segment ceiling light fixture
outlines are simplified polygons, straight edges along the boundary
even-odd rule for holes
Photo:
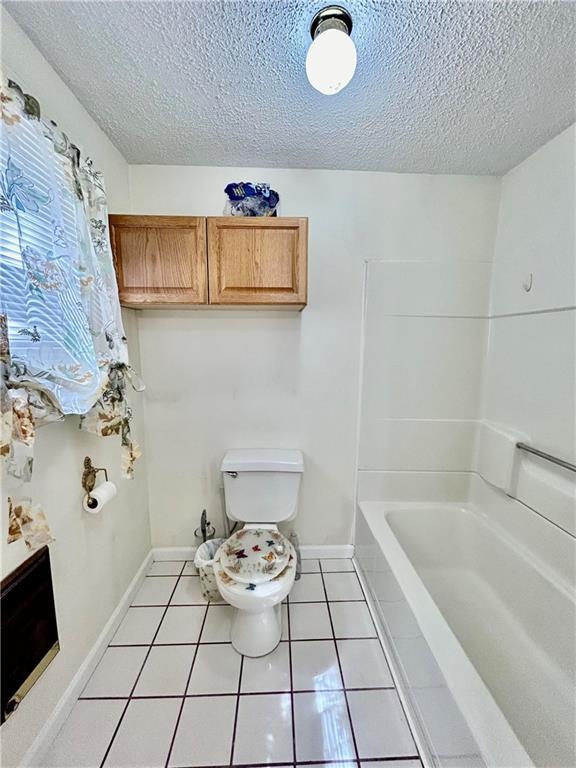
[[[313,41],[308,51],[306,59],[306,71],[309,82],[317,90],[326,95],[332,95],[337,93],[349,83],[355,72],[357,59],[356,48],[350,36],[352,28],[352,19],[348,11],[339,6],[328,6],[317,13],[312,20],[310,32]]]

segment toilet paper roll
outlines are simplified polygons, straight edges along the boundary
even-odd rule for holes
[[[90,497],[86,494],[83,501],[83,510],[91,514],[98,514],[104,505],[116,496],[117,492],[117,489],[114,483],[106,481],[95,488],[90,495]]]

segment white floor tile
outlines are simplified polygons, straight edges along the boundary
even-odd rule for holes
[[[355,753],[344,693],[336,691],[330,691],[321,693],[294,693],[296,744],[296,761],[344,761],[354,759]]]
[[[144,700],[131,700],[104,765],[108,768],[164,768],[181,704],[180,699],[148,699]]]
[[[132,605],[167,605],[173,590],[177,582],[177,577],[146,577],[139,591],[133,600]]]
[[[201,643],[212,642],[230,642],[230,637],[231,623],[234,609],[230,606],[211,606],[208,608],[208,612],[200,640]]]
[[[129,696],[139,673],[147,653],[147,647],[109,647],[106,651],[81,694],[82,698],[91,697],[125,697]]]
[[[356,768],[357,764],[356,762],[342,761],[335,762],[323,763],[317,768]]]
[[[319,572],[320,569],[319,564],[319,560],[315,559],[301,559],[301,573],[314,573]]]
[[[110,645],[147,645],[151,644],[155,633],[159,625],[164,611],[164,607],[134,607],[128,609],[126,614],[112,640]]]
[[[244,657],[241,687],[241,693],[267,692],[272,691],[290,691],[289,643],[280,643],[272,653],[258,658]]]
[[[185,576],[187,577],[181,577],[171,601],[171,605],[206,605],[207,602],[203,596],[201,590],[199,577]]]
[[[332,633],[327,605],[318,603],[320,604],[290,604],[289,608],[290,616],[291,639],[323,639],[332,637]]]
[[[187,693],[195,694],[237,693],[240,673],[241,657],[229,643],[225,645],[200,645],[196,656]]]
[[[324,575],[324,582],[326,586],[326,592],[329,601],[344,600],[363,600],[364,596],[356,573],[328,573]]]
[[[322,602],[326,600],[321,574],[302,574],[300,580],[296,581],[289,594],[289,603],[316,601]]]
[[[184,565],[184,561],[154,561],[152,564],[148,572],[147,576],[179,576],[181,573]]]
[[[360,759],[392,757],[417,756],[417,751],[399,700],[395,690],[381,690],[377,691],[348,691],[348,698]]]
[[[206,607],[202,606],[171,606],[167,610],[155,641],[156,645],[162,644],[179,643],[197,643],[206,611]]]
[[[191,561],[187,561],[185,564],[184,569],[182,573],[183,576],[197,576],[198,572],[194,565],[195,564]]]
[[[370,637],[376,637],[376,631],[366,604],[362,602],[339,602],[330,604],[330,610],[334,627],[334,631],[337,638]]]
[[[378,639],[354,639],[350,640],[341,640],[337,642],[344,680],[346,688],[364,688],[393,687],[393,681],[382,648]]]
[[[170,768],[183,768],[190,766],[228,765],[230,758],[236,702],[236,696],[223,696],[219,697],[186,698],[169,763]]]
[[[325,573],[345,571],[355,571],[352,559],[321,559],[322,571]]]
[[[306,641],[292,643],[292,665],[294,690],[315,690],[338,689],[343,687],[341,679],[335,645],[332,640]]]
[[[233,764],[245,764],[279,762],[293,760],[291,700],[290,694],[279,694],[277,695],[258,695],[244,696],[240,697],[233,760]]]
[[[135,696],[158,696],[184,694],[196,647],[191,645],[181,646],[153,646],[147,659],[135,689]]]
[[[42,768],[96,768],[100,765],[125,706],[126,702],[121,700],[110,701],[77,701],[59,733],[42,760]]]

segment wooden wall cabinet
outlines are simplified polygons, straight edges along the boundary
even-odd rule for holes
[[[302,308],[306,305],[307,247],[307,220],[295,218],[261,218],[220,217],[207,219],[209,280],[210,289],[209,298],[211,304],[268,305],[293,305],[297,308]]]
[[[302,309],[307,301],[307,218],[274,218],[134,216],[110,215],[110,231],[121,304],[135,308],[203,306],[260,306]]]
[[[111,237],[121,305],[139,308],[157,305],[205,304],[208,300],[208,291],[206,261],[206,223],[203,217],[186,217],[111,215],[109,219]]]

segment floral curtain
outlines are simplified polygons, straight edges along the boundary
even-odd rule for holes
[[[41,119],[39,103],[10,81],[0,89],[2,112],[0,154],[0,358],[2,373],[0,396],[1,439],[0,450],[9,477],[17,484],[30,480],[36,427],[69,414],[81,414],[81,428],[102,436],[117,435],[121,438],[123,475],[130,478],[140,450],[130,437],[130,410],[126,396],[126,384],[131,381],[136,388],[141,388],[130,370],[108,232],[108,219],[103,178],[88,158],[82,159],[79,150],[56,126]],[[20,519],[39,518],[41,510],[28,499],[26,503],[13,496],[9,505],[10,511],[20,510]],[[11,514],[11,538],[34,527],[28,519],[27,526],[17,525],[17,512]]]

